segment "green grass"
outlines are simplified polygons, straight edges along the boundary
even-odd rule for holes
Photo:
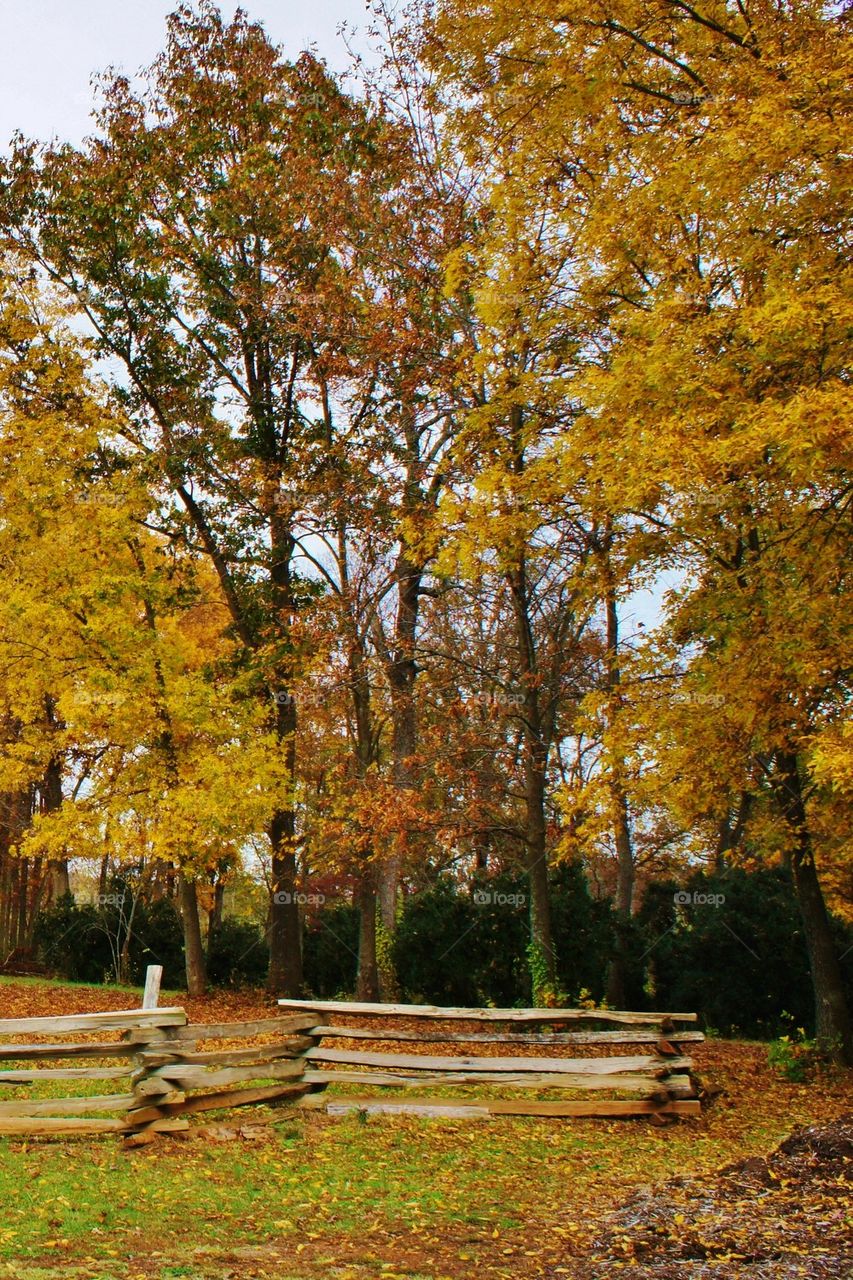
[[[495,1250],[495,1240],[525,1243],[536,1223],[585,1222],[596,1204],[640,1183],[718,1163],[731,1152],[728,1143],[687,1124],[660,1131],[642,1124],[560,1123],[521,1119],[473,1122],[348,1116],[337,1120],[303,1113],[285,1114],[258,1142],[161,1139],[155,1148],[125,1152],[113,1138],[62,1142],[0,1140],[0,1277],[22,1275],[31,1280],[52,1280],[51,1266],[63,1263],[62,1275],[88,1275],[110,1280],[115,1257],[131,1258],[121,1276],[161,1280],[186,1275],[194,1280],[230,1274],[223,1262],[237,1249],[270,1257],[269,1267],[255,1259],[233,1273],[300,1280],[297,1246],[305,1241],[318,1259],[338,1256],[342,1239],[361,1260],[355,1270],[324,1270],[323,1275],[381,1276],[386,1239],[433,1241],[437,1253],[448,1255],[436,1272],[416,1272],[426,1278],[472,1274],[481,1251]],[[758,1123],[745,1146],[764,1146],[764,1126]],[[232,1127],[252,1122],[250,1112],[227,1116]]]
[[[297,1243],[348,1237],[382,1260],[381,1248],[370,1243],[389,1226],[406,1235],[467,1232],[474,1240],[524,1232],[527,1199],[535,1190],[537,1200],[565,1205],[568,1185],[578,1187],[570,1172],[586,1166],[593,1178],[616,1154],[612,1135],[578,1127],[533,1122],[453,1124],[442,1121],[341,1119],[301,1116],[283,1119],[260,1144],[162,1141],[156,1151],[125,1152],[111,1139],[98,1142],[0,1142],[0,1202],[5,1206],[0,1233],[0,1278],[6,1262],[40,1261],[52,1253],[90,1265],[98,1276],[116,1254],[145,1257],[147,1266],[164,1262],[159,1277],[208,1275],[196,1258],[203,1223],[203,1251],[215,1259],[235,1248],[258,1246],[292,1257]],[[645,1147],[648,1160],[663,1172],[680,1168],[685,1154],[681,1143],[670,1149],[655,1131],[634,1129],[631,1137]]]

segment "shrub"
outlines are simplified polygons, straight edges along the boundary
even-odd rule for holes
[[[476,908],[471,943],[475,1004],[507,1007],[528,1004],[531,987],[531,974],[527,953],[530,940],[529,917],[529,897],[525,877],[511,873],[503,873],[496,876],[479,875],[472,882],[470,896]]]
[[[509,1007],[528,1004],[533,996],[530,958],[529,893],[526,877],[515,872],[475,877],[470,887],[460,887],[449,876],[405,901],[395,942],[397,972],[406,998],[443,1004]],[[557,959],[557,987],[575,997],[584,988],[597,1000],[602,999],[608,962],[614,943],[614,920],[609,904],[592,899],[582,866],[564,863],[551,873],[552,928]],[[642,988],[635,963],[632,970],[635,987]]]
[[[214,986],[246,987],[262,985],[266,978],[269,966],[269,949],[261,929],[253,922],[226,918],[212,933],[208,943],[207,969],[209,983]]]
[[[355,989],[358,959],[359,915],[358,908],[343,901],[324,906],[306,920],[303,938],[303,960],[306,986],[317,999],[330,999],[351,994]]]
[[[567,993],[570,1003],[576,1003],[583,989],[596,1004],[604,999],[607,973],[616,944],[616,919],[609,901],[593,899],[583,866],[577,862],[560,863],[550,874],[552,929],[555,950],[558,986]],[[634,975],[629,953],[629,978]],[[641,987],[642,983],[633,978],[633,985]]]
[[[49,968],[70,981],[98,983],[116,981],[115,949],[120,949],[125,933],[128,913],[122,904],[124,885],[114,881],[103,905],[78,905],[70,895],[40,913],[35,924],[34,942],[40,957]],[[137,902],[133,917],[128,953],[128,982],[142,985],[148,964],[162,964],[163,982],[166,987],[182,987],[185,977],[182,927],[179,913],[171,899],[164,898],[147,905],[141,900]]]
[[[796,1037],[784,1035],[772,1042],[768,1049],[768,1062],[771,1068],[786,1080],[795,1083],[803,1083],[810,1078],[818,1062],[818,1051],[814,1041],[806,1037],[803,1029],[799,1028]]]
[[[469,894],[461,894],[450,877],[440,877],[433,887],[406,898],[394,939],[393,953],[396,971],[404,999],[410,1001],[466,1006],[476,1004],[478,999],[476,968],[479,957],[474,931],[478,923],[478,908]]]
[[[655,1001],[661,1007],[696,1010],[723,1035],[737,1034],[769,1039],[785,1030],[785,1010],[797,1025],[813,1030],[813,995],[799,913],[788,879],[782,871],[767,869],[751,872],[732,868],[722,875],[695,874],[685,884],[657,884],[650,889],[640,917],[648,936],[650,975]],[[676,892],[691,900],[680,905],[673,900]],[[713,906],[709,899],[724,896],[724,902]]]
[[[172,898],[162,897],[149,904],[139,902],[134,919],[134,933],[131,945],[131,977],[134,982],[141,985],[144,981],[146,967],[151,964],[163,965],[162,983],[165,988],[179,989],[185,986],[186,978],[182,920],[176,905]]]
[[[35,922],[34,943],[40,959],[53,971],[70,981],[98,983],[115,979],[112,969],[112,953],[97,910],[93,905],[78,906],[70,894],[53,905],[40,912]]]

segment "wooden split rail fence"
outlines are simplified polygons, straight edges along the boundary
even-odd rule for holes
[[[188,1114],[301,1097],[311,1086],[302,1082],[304,1050],[314,1043],[300,1032],[316,1019],[304,1016],[276,1017],[255,1022],[189,1025],[184,1009],[175,1007],[55,1017],[0,1020],[0,1134],[57,1135],[109,1133],[140,1136],[189,1128]],[[66,1091],[70,1096],[50,1096],[59,1082],[73,1082],[82,1092]],[[225,1041],[232,1047],[199,1051],[198,1045]],[[31,1095],[5,1100],[6,1091]]]
[[[188,1130],[190,1114],[251,1104],[291,1103],[324,1107],[331,1114],[358,1111],[475,1117],[502,1115],[576,1116],[693,1115],[701,1109],[684,1044],[703,1040],[701,1032],[675,1028],[696,1021],[696,1014],[647,1014],[594,1010],[536,1009],[452,1009],[422,1006],[293,1001],[280,1003],[287,1013],[253,1022],[189,1025],[183,1008],[153,1008],[56,1017],[0,1020],[0,1134],[52,1135],[120,1133],[140,1143],[163,1131]],[[501,1045],[526,1046],[525,1055],[494,1056],[481,1050]],[[555,1056],[554,1049],[570,1046],[588,1049],[587,1056]],[[411,1096],[411,1089],[450,1089],[450,1096]],[[457,1096],[459,1088],[474,1086],[477,1094]],[[365,1097],[354,1090],[381,1089]],[[530,1097],[535,1091],[557,1097]]]
[[[482,1009],[341,1002],[279,1001],[282,1009],[314,1016],[315,1025],[304,1032],[313,1042],[303,1055],[306,1066],[302,1079],[313,1091],[301,1105],[323,1106],[331,1115],[353,1110],[380,1113],[463,1116],[517,1115],[564,1116],[694,1115],[701,1111],[690,1058],[682,1046],[703,1041],[702,1032],[676,1027],[697,1022],[696,1013],[644,1013],[591,1009]],[[487,1090],[521,1090],[521,1096],[400,1097],[332,1095],[322,1098],[312,1096],[329,1085],[404,1090],[469,1086]],[[525,1056],[492,1056],[481,1049],[503,1045],[528,1047]],[[444,1053],[401,1051],[414,1042],[421,1051],[424,1045],[448,1046]],[[554,1056],[553,1049],[570,1047],[586,1056]],[[558,1092],[557,1099],[532,1099],[531,1091]],[[579,1092],[593,1095],[582,1099],[572,1095]]]

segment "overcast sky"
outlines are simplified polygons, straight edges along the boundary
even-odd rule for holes
[[[14,131],[20,130],[29,137],[77,142],[90,130],[89,113],[92,102],[90,76],[111,65],[131,74],[151,61],[164,45],[165,16],[176,7],[175,0],[0,0],[0,147],[5,149]],[[287,56],[291,58],[310,45],[335,68],[342,69],[347,61],[346,49],[337,32],[342,21],[363,31],[369,22],[364,0],[244,0],[243,6],[251,17],[261,20],[274,41],[283,45]],[[227,0],[219,5],[226,17],[231,17],[237,5]]]

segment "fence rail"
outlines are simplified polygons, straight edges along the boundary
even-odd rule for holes
[[[282,1000],[280,1007],[324,1019],[306,1031],[313,1045],[303,1054],[306,1066],[302,1080],[313,1088],[301,1105],[324,1107],[332,1115],[354,1110],[372,1113],[460,1116],[516,1115],[563,1116],[695,1115],[701,1110],[691,1060],[683,1051],[683,1044],[702,1043],[703,1033],[675,1026],[697,1022],[696,1013],[651,1013],[594,1009],[483,1009],[345,1002]],[[562,1099],[467,1097],[405,1097],[406,1091],[427,1086],[453,1090],[458,1086],[482,1086],[485,1090],[562,1091]],[[331,1085],[403,1090],[403,1097],[332,1095],[322,1099],[313,1095]],[[538,1052],[525,1056],[494,1056],[475,1051],[453,1052],[453,1046],[507,1045],[524,1045]],[[540,1052],[544,1046],[590,1046],[591,1056],[556,1057]],[[450,1053],[386,1051],[388,1045],[450,1046]],[[631,1048],[648,1045],[650,1052],[594,1056],[603,1049]],[[584,1024],[618,1024],[619,1030],[587,1029]],[[489,1025],[489,1030],[460,1030],[459,1024]],[[592,1092],[593,1098],[569,1097],[578,1092]],[[541,1030],[580,1026],[582,1030]],[[416,1021],[415,1029],[398,1023]],[[517,1025],[538,1029],[519,1031]],[[328,1022],[329,1015],[344,1021]]]

